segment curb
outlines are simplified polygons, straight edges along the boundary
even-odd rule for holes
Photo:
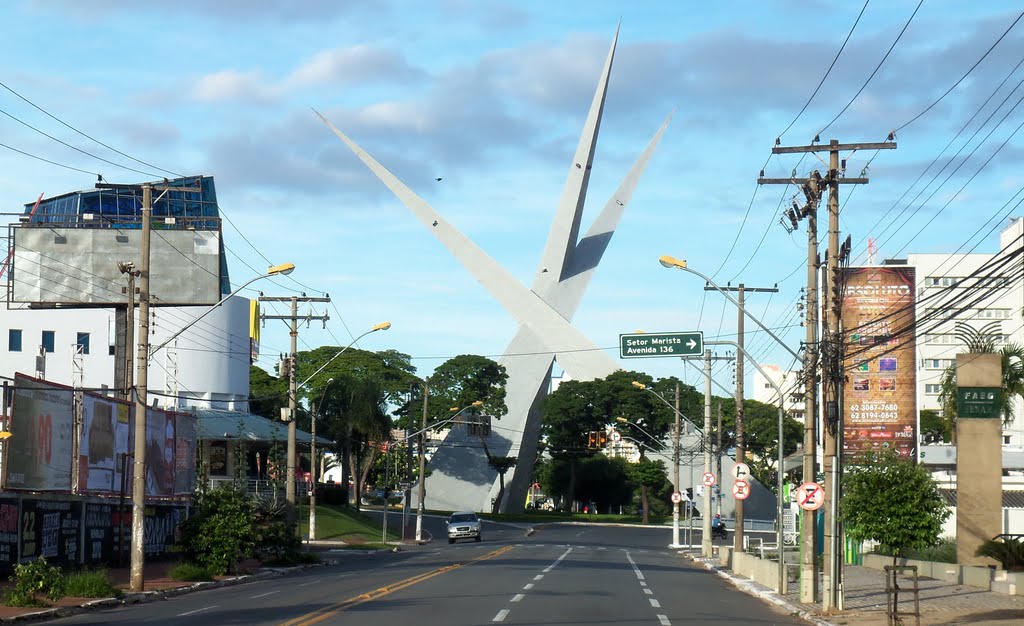
[[[118,598],[105,598],[90,600],[76,606],[50,608],[31,613],[1,618],[0,623],[38,621],[68,617],[88,612],[96,609],[146,603],[187,594],[196,591],[241,585],[261,580],[283,576],[289,573],[333,564],[337,561],[325,561],[319,564],[309,564],[286,568],[268,568],[255,574],[239,576],[216,581],[204,581],[166,589],[133,593],[129,592]]]
[[[838,626],[833,622],[828,621],[792,603],[770,590],[758,589],[753,582],[748,579],[732,574],[729,570],[709,562],[703,558],[696,558],[689,555],[684,555],[689,559],[704,566],[708,570],[727,580],[741,591],[747,594],[771,603],[800,618],[819,626]]]

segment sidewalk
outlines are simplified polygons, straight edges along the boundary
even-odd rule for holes
[[[828,614],[821,612],[821,604],[804,604],[799,602],[799,584],[790,583],[791,593],[781,596],[772,590],[721,567],[717,559],[694,557],[695,561],[727,578],[745,592],[755,595],[822,625],[883,626],[887,624],[886,607],[885,576],[883,572],[859,566],[845,566],[845,610]],[[1000,594],[977,588],[925,578],[919,578],[921,624],[933,626],[950,626],[964,624],[987,626],[1003,626],[1024,623],[1024,597]],[[905,624],[914,624],[914,617],[902,615],[913,610],[912,580],[901,579],[900,610]]]

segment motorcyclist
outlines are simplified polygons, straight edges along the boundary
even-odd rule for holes
[[[720,514],[716,513],[712,521],[712,530],[720,530],[724,528],[724,523],[722,519]]]

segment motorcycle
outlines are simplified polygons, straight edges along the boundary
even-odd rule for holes
[[[724,540],[727,539],[727,527],[723,524],[721,525],[712,527],[712,539],[720,538]]]

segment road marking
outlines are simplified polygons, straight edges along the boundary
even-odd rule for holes
[[[281,590],[275,590],[273,591],[268,592],[250,597],[254,599],[264,597],[277,593]]]
[[[648,588],[644,588],[643,590],[646,595],[653,595],[653,591],[652,590]]]
[[[648,584],[644,581],[640,581],[641,588],[642,587],[646,587],[647,585]]]
[[[209,606],[195,610],[179,614],[178,616],[186,616],[198,613],[215,608],[220,605],[213,605]]]
[[[489,553],[461,563],[456,563],[425,572],[366,593],[361,594],[340,602],[320,608],[282,623],[280,626],[308,626],[318,623],[347,609],[388,595],[442,574],[470,565],[497,557],[513,549],[513,546],[505,546]]]
[[[660,608],[660,602],[656,599],[651,599],[649,600],[652,607],[655,608]]]
[[[511,612],[507,609],[503,609],[498,612],[492,621],[495,622],[503,622],[507,616]]]
[[[671,626],[671,623],[668,618],[667,615],[659,614],[657,616],[660,622],[661,626]]]
[[[314,580],[309,582],[298,585],[295,586],[300,587],[302,587],[311,585],[316,584],[322,582],[319,580]]]
[[[533,588],[534,586],[533,582],[528,584],[526,584],[523,589],[525,590],[529,590]]]
[[[566,551],[553,563],[542,571],[545,573],[549,572],[557,566],[566,556],[573,551],[573,547],[568,547]]]
[[[645,577],[638,567],[636,563],[632,558],[629,552],[627,550],[626,555],[628,560],[632,566],[636,575],[639,581],[643,581]]]
[[[538,575],[536,575],[533,580],[538,581],[542,580],[544,577],[543,573]]]
[[[525,596],[525,594],[516,594],[511,600],[511,602],[518,602],[522,600]]]

